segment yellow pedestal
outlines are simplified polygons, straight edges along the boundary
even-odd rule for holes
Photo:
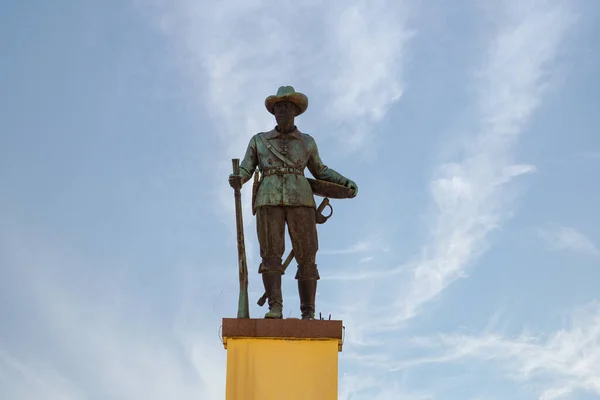
[[[320,321],[253,319],[223,319],[222,333],[224,346],[227,350],[226,400],[338,400],[338,354],[342,345],[342,321]]]

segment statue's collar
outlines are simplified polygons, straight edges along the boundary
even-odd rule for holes
[[[292,131],[286,134],[281,133],[277,130],[276,126],[274,129],[270,131],[265,135],[267,139],[271,139],[281,137],[289,137],[297,139],[301,139],[302,138],[302,134],[297,128],[297,127]]]

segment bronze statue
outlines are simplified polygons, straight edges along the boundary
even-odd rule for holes
[[[317,209],[313,194],[338,198],[351,198],[357,196],[358,190],[356,183],[325,165],[322,161],[315,141],[310,135],[300,132],[295,124],[295,118],[305,112],[308,106],[308,98],[290,86],[281,86],[277,93],[266,98],[265,105],[268,111],[275,116],[277,124],[273,130],[256,134],[251,139],[238,170],[229,176],[229,183],[237,191],[251,178],[257,167],[261,174],[260,182],[255,180],[253,195],[253,211],[257,219],[257,232],[262,262],[258,271],[262,276],[269,307],[265,318],[282,318],[283,303],[281,288],[281,278],[291,258],[295,256],[298,266],[295,278],[298,282],[302,319],[314,319],[317,281],[320,277],[315,261],[318,249],[317,224],[327,220],[320,212],[328,199]],[[286,223],[294,253],[282,264],[282,259],[285,248],[285,229]],[[306,167],[317,180],[303,176]]]

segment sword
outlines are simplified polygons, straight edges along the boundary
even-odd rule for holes
[[[254,174],[254,179],[252,189],[252,214],[256,216],[256,206],[255,208],[256,199],[258,192],[258,190],[261,180],[259,180],[259,173],[257,169]]]
[[[317,216],[320,216],[320,222],[316,223],[323,223],[333,215],[333,209],[328,198],[326,196],[320,204],[317,209]],[[294,257],[294,250],[292,249],[289,253],[286,259],[283,264],[283,271],[285,271],[293,259]],[[261,307],[265,304],[268,298],[267,292],[265,292],[260,298],[257,303]],[[322,213],[326,207],[329,207],[331,212],[328,216],[323,216]]]

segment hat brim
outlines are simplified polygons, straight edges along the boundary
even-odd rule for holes
[[[288,101],[294,104],[298,107],[299,111],[297,115],[300,115],[305,112],[308,106],[308,100],[307,96],[301,93],[297,92],[296,93],[288,94],[280,96],[272,95],[266,98],[265,102],[265,106],[270,113],[274,115],[274,107],[275,103],[283,101]]]

